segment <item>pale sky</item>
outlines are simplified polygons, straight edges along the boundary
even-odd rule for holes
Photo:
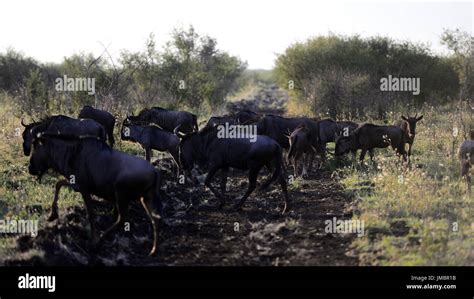
[[[388,36],[398,40],[407,40],[431,44],[433,51],[439,53],[444,51],[444,47],[440,45],[439,38],[444,28],[459,28],[472,33],[473,25],[473,2],[392,1],[278,0],[76,0],[10,0],[1,2],[0,35],[0,52],[5,52],[9,46],[43,62],[59,62],[66,56],[79,52],[90,52],[99,56],[103,51],[102,44],[109,45],[109,50],[115,57],[122,48],[133,51],[142,50],[150,32],[154,32],[158,48],[170,39],[170,33],[175,27],[193,25],[198,33],[216,38],[219,48],[239,57],[248,62],[249,68],[271,69],[274,65],[275,53],[282,53],[292,43],[305,40],[310,37],[331,32],[338,34],[358,34],[365,37],[377,35]]]

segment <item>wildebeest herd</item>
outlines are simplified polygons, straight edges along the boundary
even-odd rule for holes
[[[62,115],[50,116],[40,121],[27,124],[21,122],[25,128],[23,134],[23,149],[25,156],[31,155],[29,163],[29,174],[40,177],[50,169],[64,177],[56,185],[49,221],[57,219],[59,190],[66,185],[82,195],[88,214],[93,244],[98,245],[114,230],[127,220],[129,201],[140,200],[152,223],[154,238],[151,256],[157,252],[158,230],[163,209],[160,171],[155,164],[150,164],[153,150],[169,153],[175,162],[178,175],[189,179],[188,183],[197,184],[191,170],[199,168],[207,173],[204,183],[220,201],[218,208],[225,206],[226,183],[230,168],[248,171],[248,186],[243,196],[233,205],[232,210],[239,210],[257,186],[257,178],[262,168],[267,169],[271,176],[260,187],[264,189],[274,182],[278,182],[281,188],[284,205],[282,209],[283,214],[291,207],[287,188],[287,165],[293,164],[294,176],[305,176],[311,169],[315,157],[319,157],[318,164],[325,163],[327,150],[326,143],[336,142],[334,155],[337,159],[350,152],[354,155],[361,149],[360,158],[362,162],[367,152],[374,158],[374,149],[391,146],[404,161],[409,161],[416,132],[416,124],[423,116],[403,117],[392,126],[368,124],[303,117],[286,117],[275,115],[266,115],[246,110],[223,116],[212,116],[200,131],[196,115],[189,112],[168,110],[159,107],[145,108],[136,116],[129,115],[123,119],[120,134],[122,140],[139,143],[145,151],[146,160],[115,149],[113,135],[116,119],[109,112],[85,106],[76,119]],[[94,227],[91,204],[92,194],[113,203],[117,220],[99,238]],[[226,123],[241,126],[256,126],[257,137],[254,143],[248,138],[218,138],[217,127]],[[474,162],[474,140],[467,140],[460,146],[461,174],[465,176],[470,190],[469,170]],[[220,170],[220,188],[213,187],[212,180]],[[409,146],[408,152],[404,149],[407,142]],[[304,169],[299,173],[300,163]],[[282,154],[287,151],[286,160]]]

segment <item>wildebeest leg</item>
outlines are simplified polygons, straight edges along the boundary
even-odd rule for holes
[[[302,167],[302,171],[301,175],[303,178],[307,177],[308,173],[307,168],[306,170],[307,165],[306,165],[308,161],[310,153],[304,153],[299,156],[302,158],[302,163],[301,161]]]
[[[407,153],[405,149],[405,144],[401,144],[403,145],[398,146],[398,148],[396,148],[396,153],[403,158],[403,162],[407,162],[408,161],[407,158]]]
[[[287,185],[286,181],[282,174],[280,174],[279,178],[279,182],[282,189],[284,200],[284,207],[282,213],[283,214],[285,213],[288,208],[289,200],[288,198]]]
[[[111,147],[113,148],[114,146],[115,140],[114,142],[113,129],[114,128],[112,125],[112,127],[108,133],[108,137],[109,141]]]
[[[367,150],[369,151],[369,155],[372,162],[374,162],[374,150],[372,149]]]
[[[257,177],[261,167],[256,167],[258,168],[250,168],[249,173],[249,184],[248,188],[246,192],[239,201],[233,208],[233,210],[240,210],[242,206],[246,200],[256,187],[257,181]]]
[[[145,150],[146,159],[149,163],[151,161],[152,153],[152,151],[150,147],[146,147]]]
[[[204,183],[211,191],[214,195],[220,199],[220,203],[219,208],[221,208],[224,204],[224,196],[220,194],[219,193],[212,185],[211,183],[212,179],[216,173],[219,169],[220,168],[213,166],[215,167],[210,167],[209,171],[205,179]]]
[[[307,168],[307,164],[309,159],[309,153],[303,153],[301,156],[302,160],[301,165],[302,163],[302,171],[301,176],[304,178],[306,178],[308,174]]]
[[[308,173],[311,173],[313,164],[313,162],[315,154],[314,149],[312,150],[314,151],[310,151],[307,155],[309,157],[308,168]]]
[[[90,194],[89,193],[81,192],[86,208],[88,216],[89,224],[90,226],[92,243],[94,244],[98,243],[97,238],[96,231],[94,223],[94,217],[92,205],[92,199]]]
[[[58,204],[57,204],[59,196],[59,192],[62,186],[69,186],[69,181],[64,179],[57,182],[55,186],[55,192],[53,201],[50,214],[47,220],[50,221],[52,221],[58,219]]]
[[[363,148],[360,155],[359,160],[361,163],[363,162],[367,151],[367,149]]]
[[[223,168],[221,174],[221,179],[220,183],[221,193],[223,197],[226,192],[226,186],[228,175],[229,168]]]
[[[324,143],[321,148],[321,158],[318,169],[321,169],[323,164],[326,163],[326,144]]]
[[[146,212],[149,217],[151,222],[152,222],[154,239],[153,242],[153,246],[149,254],[151,256],[156,254],[158,243],[158,236],[159,220],[161,219],[153,216],[152,207],[152,202],[154,198],[153,195],[148,195],[146,198],[144,197],[141,198],[141,202]],[[160,216],[162,215],[161,207],[159,210]],[[161,206],[161,200],[160,202],[160,208]]]
[[[118,212],[116,221],[107,229],[105,231],[101,236],[99,239],[98,244],[99,244],[114,230],[125,221],[128,217],[128,199],[123,196],[124,195],[121,196],[117,190],[116,192],[116,207]]]
[[[408,157],[410,157],[411,156],[413,143],[408,143]]]
[[[467,190],[469,197],[472,193],[471,186],[472,188],[471,183],[471,177],[469,172],[464,176],[466,177],[467,189]]]
[[[292,158],[292,162],[294,170],[294,174],[295,178],[298,177],[298,161],[300,157],[300,153],[299,152],[295,154]]]

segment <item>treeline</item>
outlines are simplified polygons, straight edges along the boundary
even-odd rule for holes
[[[0,89],[12,95],[20,111],[39,116],[50,113],[61,112],[74,114],[85,104],[91,105],[111,111],[132,112],[143,107],[159,106],[172,109],[207,110],[222,104],[228,95],[239,88],[239,78],[247,65],[238,58],[218,49],[216,40],[208,36],[202,36],[195,32],[193,26],[186,29],[175,29],[169,42],[158,48],[151,33],[143,50],[137,52],[121,51],[118,59],[114,60],[105,47],[101,56],[96,57],[91,54],[79,53],[66,58],[59,64],[48,64],[40,63],[13,50],[0,55]],[[55,80],[66,76],[70,78],[95,78],[95,94],[91,95],[86,91],[57,91]]]
[[[397,42],[385,37],[362,38],[358,36],[345,36],[333,35],[316,37],[303,42],[295,43],[276,59],[275,75],[281,87],[288,89],[298,103],[314,114],[324,114],[336,118],[362,118],[366,117],[385,118],[387,112],[416,107],[425,103],[436,105],[456,100],[473,98],[472,52],[473,37],[458,30],[443,32],[442,41],[452,52],[451,56],[444,57],[433,55],[427,46],[405,42]],[[412,91],[388,92],[381,90],[381,79],[390,77],[399,78],[420,78],[420,93],[415,95]]]
[[[164,45],[156,45],[153,34],[148,39],[143,50],[136,52],[122,50],[118,58],[113,59],[105,47],[101,56],[81,53],[67,57],[59,64],[41,63],[11,49],[0,55],[0,89],[9,94],[18,107],[17,111],[37,116],[60,112],[74,114],[85,104],[112,111],[123,113],[135,112],[143,107],[159,106],[172,109],[183,109],[206,114],[221,110],[227,98],[236,98],[236,92],[251,91],[255,85],[271,85],[276,83],[290,92],[291,107],[297,107],[299,113],[327,116],[346,119],[385,118],[388,111],[413,110],[424,103],[438,105],[453,101],[473,99],[474,89],[474,75],[473,37],[469,34],[458,30],[446,30],[441,36],[441,40],[451,52],[445,56],[433,55],[428,46],[409,42],[398,42],[386,37],[362,38],[358,36],[341,36],[337,35],[319,36],[290,46],[276,58],[275,70],[247,70],[245,62],[218,49],[216,40],[208,36],[199,35],[192,26],[186,29],[174,29],[170,41]],[[86,91],[56,91],[55,80],[65,75],[70,78],[95,78],[95,94],[91,95]],[[420,92],[415,94],[411,91],[389,92],[381,90],[381,79],[390,77],[398,78],[420,78]]]

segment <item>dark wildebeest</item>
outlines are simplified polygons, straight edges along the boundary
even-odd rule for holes
[[[312,147],[312,143],[308,128],[304,124],[299,126],[288,136],[289,140],[290,147],[287,156],[287,164],[293,163],[294,172],[294,176],[297,177],[298,175],[298,163],[301,157],[303,159],[302,171],[301,175],[304,177],[307,174],[305,166],[305,160],[308,156],[310,152],[314,152],[316,149]]]
[[[240,209],[248,197],[256,187],[257,177],[261,168],[265,166],[270,169],[273,165],[273,172],[271,178],[262,185],[261,189],[265,189],[274,181],[278,179],[282,189],[285,204],[284,205],[283,213],[286,211],[288,204],[287,184],[282,174],[282,150],[278,143],[266,136],[258,135],[254,143],[248,138],[217,138],[217,127],[213,127],[183,136],[179,147],[180,155],[180,164],[183,169],[187,170],[192,168],[196,163],[202,166],[207,166],[208,171],[204,184],[212,191],[214,195],[220,199],[220,208],[225,204],[224,197],[229,167],[244,170],[249,170],[249,185],[247,190],[240,200],[233,208]],[[221,185],[221,194],[212,186],[211,181],[218,170],[222,170]]]
[[[369,151],[371,160],[374,158],[373,149],[376,148],[387,148],[390,144],[395,151],[404,158],[402,159],[406,162],[406,153],[405,149],[406,135],[404,131],[398,126],[380,126],[372,124],[364,124],[359,127],[350,134],[349,137],[343,137],[339,138],[336,144],[335,153],[336,156],[340,156],[349,152],[350,151],[354,151],[361,149],[360,159],[361,163],[364,159],[367,151]]]
[[[471,182],[470,169],[474,163],[474,131],[470,131],[470,136],[471,140],[465,140],[460,146],[458,151],[458,155],[460,160],[461,166],[461,177],[465,177],[467,185],[467,191],[470,196],[471,194]]]
[[[354,131],[358,128],[359,124],[351,121],[337,121],[339,128],[339,132],[335,135],[334,140],[335,143],[337,143],[337,140],[342,137],[347,137]],[[357,159],[356,158],[356,154],[357,150],[352,150],[351,153],[353,156],[353,160]],[[374,151],[372,150],[368,150],[372,152]]]
[[[326,161],[327,143],[331,142],[335,142],[337,137],[346,135],[346,137],[358,127],[358,124],[350,121],[335,121],[332,119],[324,119],[318,121],[319,133],[319,140],[317,149],[317,153],[321,158],[320,165]]]
[[[76,119],[61,115],[57,115],[48,117],[38,122],[34,122],[30,124],[25,124],[22,119],[21,123],[25,128],[22,134],[23,140],[23,149],[25,156],[29,156],[31,151],[32,141],[37,135],[42,133],[53,134],[64,134],[74,136],[93,136],[105,141],[106,139],[106,132],[102,125],[91,119]],[[69,186],[69,180],[59,180],[56,184],[53,202],[51,212],[48,218],[48,221],[52,221],[58,218],[57,205],[60,189],[64,186]]]
[[[410,116],[406,117],[402,115],[400,120],[396,121],[395,121],[394,125],[398,126],[404,130],[407,135],[406,143],[409,145],[408,148],[408,158],[410,158],[413,145],[415,139],[417,122],[421,120],[423,117],[423,115],[417,117],[417,113],[412,117]]]
[[[64,134],[77,136],[86,135],[99,137],[100,139],[105,140],[106,138],[106,133],[103,126],[94,120],[90,119],[76,119],[63,115],[57,115],[48,117],[40,121],[26,124],[21,119],[21,123],[25,128],[22,134],[23,140],[23,150],[25,156],[29,156],[33,138],[39,133]]]
[[[83,107],[78,116],[78,118],[89,119],[94,120],[103,126],[106,131],[107,136],[109,143],[113,148],[114,144],[114,128],[116,119],[112,114],[106,111],[94,108],[87,105]]]
[[[288,149],[290,145],[289,144],[288,135],[296,129],[299,125],[304,124],[309,131],[310,137],[314,145],[317,146],[319,131],[317,122],[310,119],[306,117],[289,117],[289,118],[276,115],[266,115],[261,118],[257,124],[257,131],[258,135],[265,135],[270,137],[279,143],[282,148]]]
[[[157,252],[158,222],[162,215],[162,204],[160,196],[161,179],[159,171],[143,159],[112,149],[104,141],[89,137],[80,138],[76,137],[65,137],[61,135],[52,136],[48,134],[43,134],[35,138],[33,154],[30,159],[29,168],[29,174],[40,176],[50,168],[67,178],[74,178],[74,182],[69,185],[77,192],[81,193],[87,210],[93,243],[98,245],[111,232],[126,221],[128,217],[128,203],[139,198],[152,223],[154,238],[153,245],[150,256]],[[114,224],[105,231],[98,240],[93,220],[92,200],[91,195],[95,195],[115,204],[117,213],[117,218]]]
[[[270,137],[279,143],[280,146],[285,149],[289,149],[290,146],[288,137],[299,125],[304,124],[309,132],[308,137],[311,141],[314,148],[318,148],[319,132],[319,126],[317,122],[307,117],[291,117],[289,118],[276,115],[265,115],[257,122],[257,133],[260,135],[265,135]],[[308,170],[310,173],[313,164],[314,154],[310,152]]]
[[[122,124],[121,135],[121,139],[139,143],[145,151],[145,156],[147,161],[150,161],[152,156],[152,149],[164,152],[168,152],[172,157],[178,166],[179,161],[178,150],[180,139],[174,134],[164,130],[154,125],[150,125],[142,126],[134,125],[127,119],[125,119]]]
[[[137,116],[128,116],[127,118],[134,124],[142,125],[149,124],[155,124],[165,130],[169,132],[173,132],[175,128],[179,126],[179,131],[185,134],[193,132],[198,131],[197,116],[189,112],[183,111],[173,111],[158,107],[154,107],[150,109],[146,108],[141,111]]]

